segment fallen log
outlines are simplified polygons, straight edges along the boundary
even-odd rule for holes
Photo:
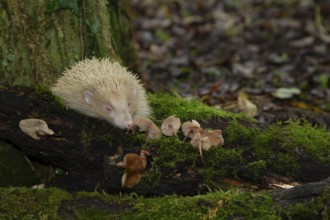
[[[210,186],[206,179],[209,174],[204,170],[215,173],[212,178],[213,187],[219,187],[224,176],[208,166],[216,162],[206,159],[205,164],[202,163],[197,152],[177,145],[180,152],[179,157],[188,154],[187,158],[179,158],[178,162],[172,162],[171,156],[173,152],[169,151],[167,156],[162,153],[167,149],[154,145],[161,144],[162,140],[155,143],[145,143],[137,133],[128,134],[124,131],[115,128],[105,122],[83,116],[73,111],[65,109],[55,97],[48,90],[19,87],[7,87],[0,90],[0,138],[12,144],[28,157],[32,161],[36,161],[54,168],[59,168],[64,171],[51,180],[48,185],[62,188],[71,191],[78,191],[83,190],[87,191],[102,190],[109,192],[129,192],[134,191],[138,193],[154,195],[176,194],[191,195],[208,191]],[[145,174],[140,184],[131,189],[121,188],[121,180],[124,170],[116,165],[117,161],[111,161],[112,156],[116,155],[119,146],[123,148],[123,154],[120,159],[127,153],[138,153],[141,148],[149,148],[151,152]],[[35,118],[44,120],[55,133],[53,136],[46,136],[37,141],[21,131],[19,127],[20,119]],[[249,181],[254,181],[245,174],[249,172],[255,172],[250,167],[239,162],[234,162],[229,158],[230,162],[221,161],[225,164],[223,169],[228,170],[228,175],[238,174],[243,178],[247,177]],[[318,180],[330,176],[330,165],[325,163],[313,163],[313,166],[308,166],[308,172],[313,174],[313,179]],[[226,129],[230,122],[230,118],[215,117],[211,120],[203,120],[201,125],[216,129]],[[233,142],[227,141],[227,145],[220,151],[224,153],[226,149],[238,152],[250,143],[238,140]],[[259,127],[257,123],[241,120],[239,124],[245,127]],[[297,177],[305,172],[306,165],[311,161],[306,160],[297,173]],[[255,166],[253,151],[249,154],[243,153]],[[171,144],[182,143],[173,138],[165,141],[171,140]],[[257,185],[263,189],[268,187],[258,182]],[[299,180],[309,181],[304,174]],[[258,168],[261,172],[259,176],[267,171]],[[206,151],[206,156],[214,153]],[[222,166],[216,164],[212,167]],[[254,178],[257,173],[252,173]],[[225,144],[227,137],[225,132]]]

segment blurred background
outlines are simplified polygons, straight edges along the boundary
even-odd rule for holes
[[[305,118],[313,123],[324,125],[329,129],[330,121],[330,92],[329,88],[330,68],[330,1],[296,0],[205,0],[164,0],[160,1],[146,0],[134,0],[129,2],[129,12],[132,17],[134,27],[135,43],[139,64],[139,72],[143,75],[150,91],[166,90],[187,98],[198,98],[209,105],[229,111],[238,112],[244,112],[259,121],[266,124],[280,120],[287,120],[291,118]]]

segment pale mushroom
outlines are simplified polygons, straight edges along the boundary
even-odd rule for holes
[[[148,130],[146,139],[149,140],[154,140],[158,139],[162,137],[162,133],[160,129],[154,124],[150,126]]]
[[[217,130],[209,131],[201,130],[200,133],[201,131],[201,136],[204,137],[208,137],[210,141],[211,146],[217,146],[222,145],[224,144],[224,140],[222,136],[222,132],[221,130]]]
[[[164,135],[169,136],[176,136],[179,129],[181,125],[181,120],[173,115],[171,116],[170,116],[164,120],[161,126],[161,130]]]
[[[199,123],[197,121],[193,120],[191,121],[189,121],[182,124],[182,131],[185,137],[193,138],[194,134],[200,129],[201,129],[201,127]]]
[[[54,135],[54,131],[48,128],[48,126],[46,122],[42,120],[38,119],[24,119],[19,122],[19,126],[21,130],[32,138],[38,140],[40,139],[40,136],[50,135]]]
[[[140,132],[146,132],[146,138],[147,140],[151,140],[158,139],[162,137],[162,134],[160,130],[150,119],[146,118],[142,118],[138,117],[139,118],[134,118],[133,121],[134,125],[138,127]]]
[[[206,151],[210,149],[213,146],[217,146],[222,145],[224,144],[224,140],[222,136],[222,131],[220,130],[208,131],[200,129],[200,130],[197,131],[193,137],[190,142],[193,147],[198,148],[202,159],[203,161],[202,150]]]
[[[190,142],[192,145],[194,147],[198,149],[201,157],[202,161],[204,161],[203,159],[202,150],[207,150],[211,147],[211,143],[210,142],[209,137],[205,136],[203,137],[200,132],[197,132],[191,140]]]
[[[135,127],[136,125],[139,129],[139,131],[144,132],[148,131],[151,125],[154,124],[151,120],[147,118],[137,117],[135,118],[133,118],[133,122]]]

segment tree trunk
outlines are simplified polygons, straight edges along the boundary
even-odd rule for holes
[[[1,61],[0,70],[1,75],[0,80],[1,84],[32,85],[43,85],[47,86],[55,80],[68,67],[78,61],[86,57],[104,57],[106,56],[124,61],[126,65],[131,62],[134,55],[131,40],[129,19],[122,6],[122,1],[109,0],[74,0],[60,1],[56,0],[44,1],[35,1],[31,0],[25,1],[11,1],[1,0],[0,5],[0,56]]]

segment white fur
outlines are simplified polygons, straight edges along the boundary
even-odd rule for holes
[[[132,122],[132,118],[139,117],[148,117],[151,111],[146,98],[146,92],[137,76],[130,72],[124,67],[117,62],[113,62],[109,59],[98,59],[94,58],[84,60],[79,62],[64,72],[63,76],[59,78],[55,85],[50,89],[54,94],[64,99],[66,105],[70,108],[89,116],[105,120],[120,128],[126,128],[128,124]],[[113,111],[109,113],[104,108],[105,105],[110,105]]]

